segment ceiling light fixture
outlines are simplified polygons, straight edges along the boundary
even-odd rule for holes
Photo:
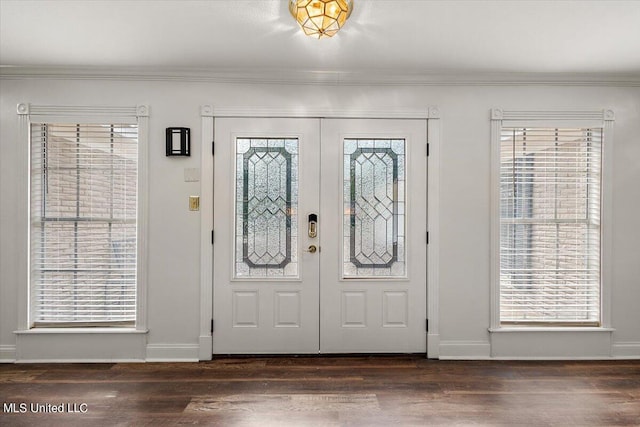
[[[331,37],[337,33],[344,24],[350,15],[353,9],[354,0],[289,0],[289,9],[292,15],[302,28],[306,35],[318,38],[327,37]]]

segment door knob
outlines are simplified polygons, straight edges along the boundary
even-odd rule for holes
[[[314,245],[310,245],[306,251],[305,249],[305,252],[314,253],[317,251],[317,247]]]

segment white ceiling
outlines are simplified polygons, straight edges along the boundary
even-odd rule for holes
[[[640,76],[640,1],[460,1],[356,0],[353,14],[341,32],[333,38],[318,40],[304,36],[288,12],[286,0],[122,0],[118,1],[0,0],[0,65],[26,67],[101,67],[156,70],[248,70],[318,72],[372,72],[401,74],[494,72],[561,73],[620,73]]]

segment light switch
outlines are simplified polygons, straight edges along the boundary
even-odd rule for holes
[[[198,211],[199,209],[199,196],[189,196],[189,207],[190,211]]]

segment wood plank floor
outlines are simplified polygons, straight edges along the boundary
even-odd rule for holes
[[[0,426],[129,426],[202,425],[237,426],[423,426],[427,425],[566,426],[640,426],[640,361],[552,362],[480,361],[431,361],[419,356],[373,356],[369,357],[273,357],[223,358],[199,363],[95,364],[44,364],[0,365]],[[64,413],[31,413],[31,404],[59,405],[79,411],[86,405],[86,412]],[[6,413],[8,403],[27,404],[26,413]]]

